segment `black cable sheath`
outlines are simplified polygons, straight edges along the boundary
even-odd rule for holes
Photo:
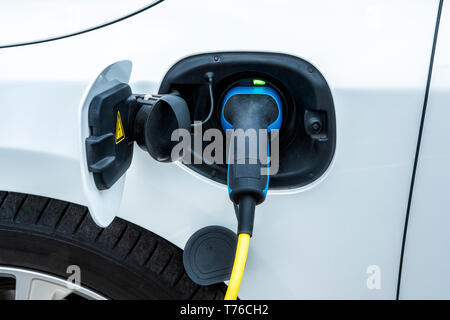
[[[246,233],[252,236],[254,221],[256,202],[255,198],[251,195],[247,194],[243,194],[239,199],[239,204],[238,209],[239,207],[238,222],[238,234]]]

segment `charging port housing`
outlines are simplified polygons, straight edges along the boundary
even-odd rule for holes
[[[315,67],[303,59],[285,54],[248,52],[221,52],[190,56],[178,62],[168,71],[161,84],[159,94],[166,94],[176,91],[188,103],[191,119],[205,119],[209,113],[210,101],[208,82],[204,74],[213,73],[213,91],[215,110],[210,120],[202,126],[203,132],[212,127],[221,129],[220,118],[220,109],[224,94],[231,87],[244,79],[257,80],[251,85],[259,85],[263,82],[276,90],[283,101],[283,122],[280,133],[279,168],[278,173],[270,177],[270,189],[297,188],[308,184],[320,177],[327,169],[334,155],[336,139],[335,111],[331,92],[325,79]],[[227,166],[224,158],[222,164],[194,164],[192,160],[188,167],[206,177],[226,185],[227,177]],[[211,142],[203,142],[203,149]]]

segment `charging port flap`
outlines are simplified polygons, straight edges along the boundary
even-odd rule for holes
[[[131,73],[132,65],[130,61],[123,60],[112,64],[105,68],[90,84],[86,90],[79,106],[79,126],[80,164],[83,190],[90,213],[94,221],[101,227],[106,227],[112,222],[119,209],[123,193],[125,181],[125,174],[131,162],[133,149],[133,142],[126,138],[130,134],[127,130],[130,110],[126,102],[131,95],[131,90],[128,84]]]

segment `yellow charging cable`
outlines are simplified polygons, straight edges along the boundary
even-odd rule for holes
[[[246,263],[249,246],[250,238],[250,234],[241,233],[243,234],[239,234],[234,263],[227,291],[225,295],[225,300],[236,300],[237,298],[241,283]]]

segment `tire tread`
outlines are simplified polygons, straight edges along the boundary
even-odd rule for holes
[[[39,234],[74,243],[78,246],[94,251],[128,267],[150,278],[169,290],[174,298],[181,299],[216,299],[223,296],[225,285],[221,284],[203,287],[192,282],[184,271],[182,260],[182,250],[155,234],[130,222],[117,218],[106,228],[100,228],[95,224],[86,207],[76,204],[34,195],[30,195],[14,192],[0,191],[0,225],[10,228]]]

